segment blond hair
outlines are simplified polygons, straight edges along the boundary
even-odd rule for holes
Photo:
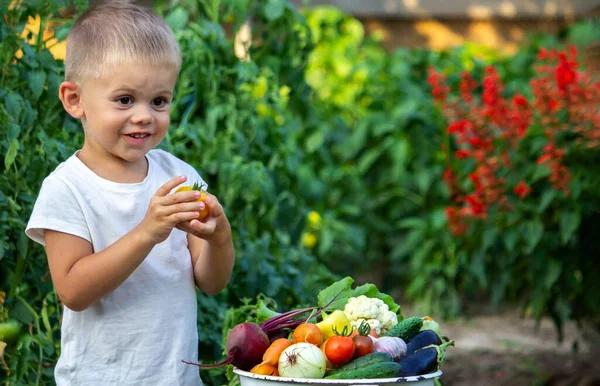
[[[126,0],[110,0],[92,7],[79,17],[72,28],[67,38],[67,45],[65,63],[65,78],[69,81],[84,81],[89,77],[99,78],[105,71],[120,65],[137,64],[169,67],[179,72],[181,64],[181,55],[179,47],[172,31],[161,18],[146,8]]]

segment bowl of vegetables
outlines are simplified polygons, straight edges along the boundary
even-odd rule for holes
[[[276,376],[262,375],[252,373],[238,369],[232,371],[239,376],[241,386],[270,386],[290,384],[299,385],[349,385],[353,386],[366,385],[380,385],[409,382],[415,386],[433,386],[435,378],[439,377],[443,374],[441,370],[428,374],[418,376],[391,378],[359,379],[340,379],[336,380],[330,379],[289,378]]]
[[[455,343],[441,334],[440,325],[428,316],[415,316],[404,318],[392,297],[382,293],[371,283],[352,288],[354,279],[347,277],[319,292],[316,306],[279,313],[271,309],[260,299],[251,315],[229,328],[225,344],[226,359],[218,363],[210,364],[185,363],[203,368],[209,368],[228,365],[234,369],[230,376],[238,376],[241,386],[272,386],[291,383],[299,385],[328,384],[357,385],[377,385],[410,382],[416,385],[434,385],[434,380],[442,375],[441,367],[448,347]]]

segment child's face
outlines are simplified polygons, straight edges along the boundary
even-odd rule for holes
[[[107,161],[115,158],[133,163],[142,160],[146,153],[158,145],[166,134],[170,122],[169,113],[172,95],[177,76],[177,71],[142,65],[124,65],[106,73],[98,79],[90,79],[81,84],[81,105],[83,109],[82,123],[85,131],[85,143],[82,151],[87,151],[88,158]]]

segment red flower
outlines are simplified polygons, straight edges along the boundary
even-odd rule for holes
[[[537,164],[540,165],[545,163],[551,160],[552,158],[552,156],[548,154],[547,154],[540,156],[537,161]]]
[[[434,68],[430,66],[429,73],[428,82],[432,89],[432,95],[436,100],[440,101],[444,101],[449,93],[450,89],[449,87],[444,85],[445,80],[443,75],[436,72]]]
[[[468,231],[469,221],[478,218],[486,218],[489,213],[500,214],[515,209],[506,193],[511,193],[523,200],[533,191],[526,183],[528,171],[522,164],[529,161],[521,156],[521,142],[531,128],[539,128],[547,135],[548,143],[537,157],[537,163],[547,168],[550,174],[547,178],[554,188],[569,194],[568,185],[572,177],[568,167],[563,164],[565,155],[573,146],[600,147],[600,112],[593,102],[600,99],[600,82],[595,81],[586,73],[579,72],[575,48],[563,51],[540,49],[535,69],[537,74],[530,82],[532,98],[516,93],[505,97],[504,84],[494,66],[486,67],[481,89],[470,73],[463,72],[456,95],[450,98],[450,89],[443,74],[431,71],[428,79],[432,87],[432,93],[448,121],[447,131],[451,138],[441,146],[457,169],[444,171],[444,181],[449,185],[451,193],[446,214],[450,231],[456,235]],[[512,173],[523,173],[523,180],[509,190],[503,177]],[[563,132],[570,132],[575,140],[562,148]],[[458,148],[454,154],[449,154],[452,145]],[[474,91],[478,92],[480,98],[473,98]]]
[[[513,102],[515,106],[520,107],[528,107],[528,102],[526,98],[524,96],[520,95],[515,95],[513,98]]]
[[[459,159],[464,159],[469,157],[470,156],[470,152],[468,150],[462,149],[460,149],[456,151],[455,156]]]
[[[486,206],[479,197],[473,194],[466,196],[466,201],[468,205],[471,210],[474,217],[486,218],[487,216],[487,208]]]
[[[531,192],[531,188],[528,186],[524,180],[522,180],[519,184],[515,186],[514,191],[514,193],[518,195],[521,199],[523,199]]]
[[[447,131],[450,134],[458,133],[459,134],[465,134],[466,130],[470,127],[470,122],[467,120],[459,120],[453,122],[449,124]]]
[[[555,77],[558,87],[563,91],[571,84],[576,80],[576,74],[572,67],[573,67],[573,63],[569,61],[564,53],[559,53],[559,63],[555,70]]]
[[[485,144],[483,140],[479,137],[472,137],[469,139],[469,143],[474,147],[484,147]]]

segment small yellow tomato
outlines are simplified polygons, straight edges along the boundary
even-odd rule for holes
[[[180,192],[187,191],[196,190],[200,192],[200,197],[194,201],[199,202],[204,202],[205,204],[204,209],[200,210],[197,220],[202,221],[207,218],[210,212],[210,208],[205,201],[207,195],[206,191],[201,188],[204,188],[196,183],[192,186],[183,186],[177,189],[175,192]]]

